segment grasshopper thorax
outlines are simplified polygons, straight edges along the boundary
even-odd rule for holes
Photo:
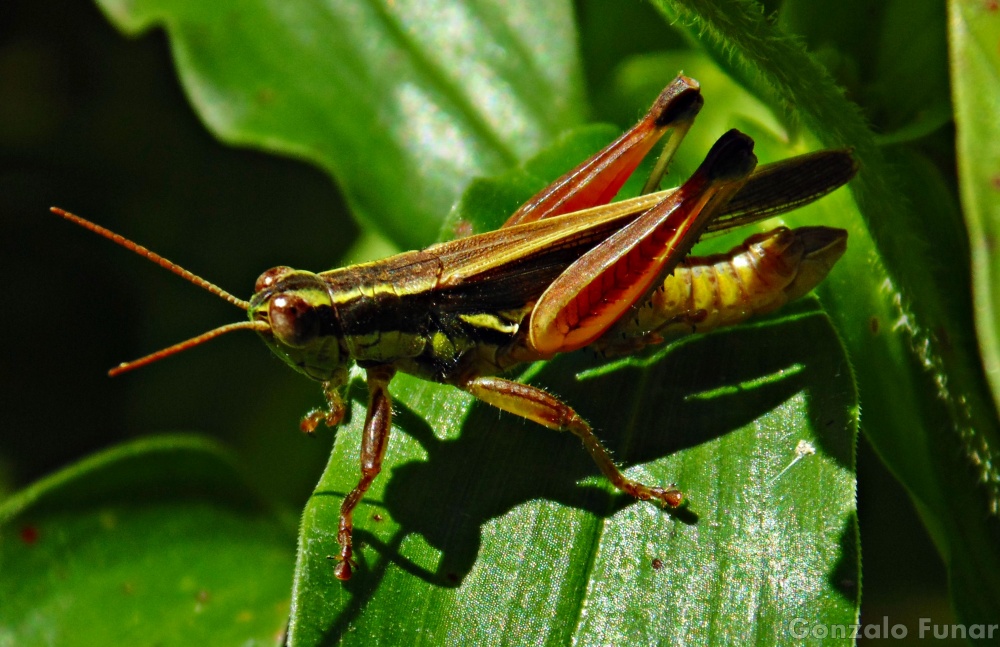
[[[321,381],[328,381],[341,371],[348,358],[342,348],[343,340],[340,323],[327,286],[321,277],[315,273],[279,266],[266,271],[258,278],[248,312],[250,321],[266,323],[268,329],[257,329],[260,335],[272,350],[292,367],[311,378]]]

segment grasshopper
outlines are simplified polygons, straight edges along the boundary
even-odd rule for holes
[[[312,433],[320,423],[335,427],[347,411],[343,395],[352,362],[365,371],[369,395],[360,459],[361,477],[340,508],[335,576],[346,581],[354,572],[353,512],[380,471],[391,431],[390,381],[398,371],[460,388],[486,403],[549,428],[576,434],[605,476],[620,491],[674,508],[684,501],[677,487],[644,484],[624,476],[590,426],[569,405],[539,388],[501,377],[511,367],[587,347],[604,354],[633,353],[672,334],[694,332],[737,323],[805,294],[821,282],[846,249],[846,231],[824,227],[784,228],[753,236],[727,254],[689,258],[688,252],[703,233],[736,227],[801,206],[848,182],[857,169],[849,151],[821,151],[758,168],[751,138],[734,129],[720,137],[695,173],[675,191],[652,192],[703,103],[697,81],[678,75],[632,129],[537,194],[514,213],[500,229],[439,244],[376,261],[318,273],[278,266],[258,277],[251,300],[243,301],[138,244],[56,207],[52,211],[143,256],[247,311],[248,321],[226,325],[109,371],[115,376],[237,329],[253,329],[290,367],[321,383],[327,407],[307,413],[300,427]],[[671,134],[642,196],[608,204],[640,162],[667,132]]]

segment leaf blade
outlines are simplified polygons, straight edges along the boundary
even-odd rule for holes
[[[497,4],[488,1],[364,3],[277,3],[259,0],[231,5],[175,0],[100,0],[99,4],[121,28],[133,34],[161,24],[170,35],[178,71],[192,101],[209,128],[223,140],[308,159],[338,179],[357,218],[379,228],[404,248],[426,245],[435,238],[442,220],[471,177],[495,173],[536,150],[542,141],[581,119],[581,80],[576,58],[566,54],[577,47],[568,2],[547,3],[541,8],[525,2]]]
[[[15,644],[132,644],[152,641],[166,645],[219,640],[272,642],[282,633],[288,606],[286,578],[292,555],[290,527],[252,494],[230,456],[211,443],[188,435],[139,440],[98,454],[35,484],[5,501],[0,511],[0,561],[5,575],[0,586],[0,639]]]

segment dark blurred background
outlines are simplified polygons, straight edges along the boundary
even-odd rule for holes
[[[168,42],[159,30],[134,41],[117,33],[91,2],[4,0],[0,7],[0,262],[6,289],[0,327],[4,344],[0,414],[0,497],[93,452],[141,435],[177,431],[205,433],[234,449],[260,490],[292,510],[303,506],[329,454],[331,434],[308,438],[296,431],[299,416],[320,401],[319,390],[282,366],[252,334],[234,334],[140,372],[109,380],[105,371],[117,363],[244,316],[241,311],[116,247],[47,213],[52,204],[81,214],[148,246],[245,299],[260,271],[279,263],[321,271],[336,265],[358,233],[331,179],[304,163],[222,145],[209,135],[189,106],[173,72]],[[881,622],[882,615],[913,628],[921,616],[948,623],[945,571],[906,495],[862,438],[858,451],[859,509],[863,549],[863,622]],[[623,57],[670,47],[661,18],[644,4],[580,2],[581,43],[596,120],[619,118],[599,97]]]

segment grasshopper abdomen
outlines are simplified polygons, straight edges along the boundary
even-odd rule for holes
[[[725,253],[708,256],[690,256],[683,260],[641,306],[636,308],[633,317],[623,318],[616,327],[594,344],[595,349],[607,356],[632,353],[647,345],[660,343],[671,337],[708,331],[741,323],[754,316],[770,313],[809,292],[821,282],[846,250],[847,231],[826,227],[804,227],[796,229],[779,227],[773,230],[748,237],[744,242]]]

